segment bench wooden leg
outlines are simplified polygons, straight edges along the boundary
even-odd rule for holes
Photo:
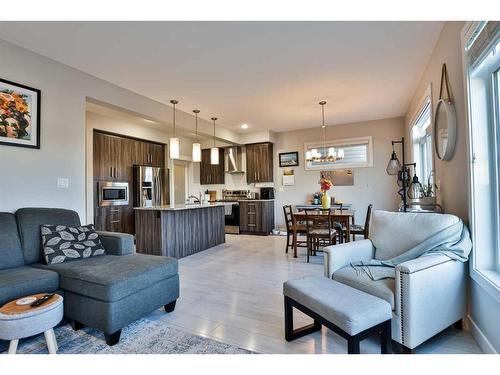
[[[381,344],[381,354],[388,354],[391,352],[390,349],[392,346],[392,339],[391,324],[391,320],[389,320],[384,323],[384,327],[381,330],[380,336]]]
[[[347,339],[348,343],[348,354],[360,354],[360,341],[354,337],[352,337]]]
[[[289,342],[309,334],[317,331],[321,330],[322,324],[316,321],[316,320],[311,324],[294,330],[293,325],[293,306],[290,298],[286,296],[284,297],[285,323],[285,339]]]

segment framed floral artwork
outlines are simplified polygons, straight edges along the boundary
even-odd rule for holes
[[[40,149],[40,117],[41,91],[36,89],[6,80],[0,79],[0,145],[34,148]]]

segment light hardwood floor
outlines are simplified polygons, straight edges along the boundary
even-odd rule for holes
[[[147,318],[158,320],[196,334],[261,353],[347,353],[345,340],[323,327],[321,331],[288,343],[284,339],[282,283],[288,279],[313,274],[322,275],[323,270],[322,255],[312,257],[310,264],[306,263],[304,248],[299,250],[300,255],[298,259],[294,259],[291,253],[285,254],[284,249],[286,238],[274,236],[265,237],[241,235],[227,235],[225,244],[182,259],[179,263],[181,284],[181,296],[173,313],[167,314],[162,310],[155,311]],[[418,348],[416,353],[482,353],[469,331],[450,328],[444,332]],[[379,343],[375,338],[361,341],[361,353],[379,353]],[[310,324],[310,319],[296,313],[295,324]]]

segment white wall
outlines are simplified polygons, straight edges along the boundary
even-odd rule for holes
[[[0,157],[4,162],[0,167],[0,211],[14,211],[19,208],[28,206],[49,207],[61,207],[76,210],[79,214],[82,222],[92,221],[92,216],[87,216],[86,207],[86,116],[85,111],[87,98],[134,112],[146,118],[160,121],[172,118],[172,108],[168,106],[114,85],[24,49],[0,40],[0,70],[2,78],[40,89],[42,93],[41,124],[41,150],[36,150],[5,146],[0,146]],[[193,128],[192,115],[178,111],[178,127]],[[218,134],[229,140],[239,140],[239,135],[221,127]],[[69,189],[56,189],[57,177],[69,177]],[[205,128],[209,126],[208,122],[200,119],[200,127]]]
[[[464,86],[464,79],[462,63],[461,32],[465,22],[446,22],[412,99],[405,120],[406,137],[410,134],[410,120],[417,108],[419,102],[429,84],[432,84],[434,112],[439,95],[441,72],[442,63],[446,64],[457,117],[457,139],[455,151],[453,157],[450,161],[444,161],[434,158],[434,162],[437,180],[440,182],[441,188],[438,192],[438,199],[444,208],[445,212],[457,215],[465,221],[469,219],[467,182],[468,174],[468,151],[466,113],[466,104]],[[500,303],[476,282],[470,278],[469,311],[473,327],[472,331],[483,350],[500,352],[500,325],[497,320],[500,315]]]
[[[330,195],[343,202],[352,204],[356,212],[355,221],[363,224],[368,204],[372,203],[375,209],[396,210],[398,201],[396,180],[394,176],[388,176],[385,170],[392,151],[391,141],[401,138],[403,131],[403,117],[366,122],[331,126],[327,127],[327,139],[331,140],[367,136],[373,136],[373,167],[354,169],[354,186],[336,186],[330,191]],[[275,214],[277,226],[284,226],[283,208],[284,204],[303,204],[312,198],[312,194],[320,190],[318,182],[320,171],[306,171],[304,167],[304,143],[317,141],[322,139],[320,126],[317,128],[276,134],[276,142],[274,146],[275,158],[274,156],[275,174],[274,179],[276,189]],[[294,167],[295,181],[295,186],[282,186],[282,175],[284,168],[279,168],[278,153],[292,151],[299,151],[299,167]]]

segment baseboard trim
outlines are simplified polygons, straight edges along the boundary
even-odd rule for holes
[[[467,315],[467,317],[472,335],[484,353],[489,354],[498,354],[498,353],[493,346],[489,341],[482,331],[481,331],[479,327],[474,321],[470,315]]]

